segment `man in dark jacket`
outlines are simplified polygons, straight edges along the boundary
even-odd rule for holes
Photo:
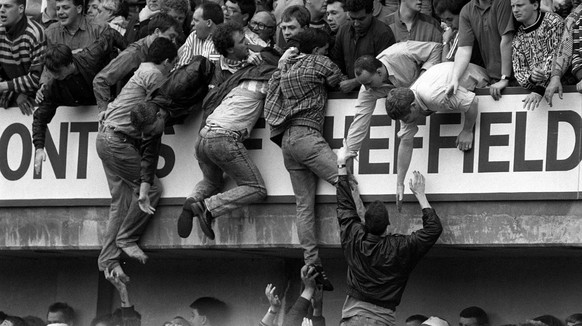
[[[365,215],[365,224],[361,223],[351,194],[346,167],[346,160],[355,155],[349,153],[345,143],[337,154],[339,181],[337,185],[338,220],[340,227],[340,236],[343,252],[348,265],[347,280],[347,297],[342,310],[342,326],[360,325],[366,320],[371,320],[377,325],[395,325],[395,309],[399,304],[410,274],[421,258],[425,255],[438,239],[442,231],[440,220],[426,198],[424,177],[418,171],[414,171],[414,179],[410,180],[410,188],[418,200],[423,212],[423,228],[408,235],[390,234],[383,236],[389,223],[388,213],[383,203],[378,201],[369,205]]]

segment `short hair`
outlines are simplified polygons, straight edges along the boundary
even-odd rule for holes
[[[23,319],[25,322],[27,326],[46,326],[46,322],[42,319],[38,317],[34,316],[25,316],[27,317],[23,317]]]
[[[369,55],[364,55],[355,60],[354,69],[356,75],[358,76],[363,72],[361,71],[366,71],[370,73],[375,73],[377,69],[382,67],[382,62],[373,56]]]
[[[224,14],[222,9],[220,5],[214,2],[208,1],[203,3],[200,7],[202,10],[202,18],[205,20],[211,20],[214,24],[218,25],[223,23],[224,21]]]
[[[102,0],[101,3],[102,7],[112,11],[113,16],[121,16],[127,18],[129,14],[129,7],[126,1],[122,0]]]
[[[155,122],[157,113],[160,111],[158,105],[150,102],[140,102],[131,109],[130,114],[130,122],[133,127],[140,132],[143,132],[144,129]]]
[[[410,107],[413,102],[415,98],[413,91],[408,88],[404,87],[400,87],[391,89],[386,99],[385,105],[388,116],[392,119],[397,120],[401,119],[407,115],[411,112]]]
[[[162,32],[164,32],[173,27],[178,33],[180,31],[180,27],[178,22],[174,18],[170,16],[166,13],[159,12],[152,16],[148,24],[148,36],[154,33],[157,28]]]
[[[288,7],[283,11],[281,19],[282,22],[288,22],[292,20],[292,19],[296,19],[300,26],[301,27],[309,26],[310,21],[311,19],[311,15],[309,11],[303,6],[299,5],[294,5]]]
[[[232,21],[226,23],[218,26],[216,30],[213,34],[212,38],[216,51],[220,54],[226,57],[228,54],[228,49],[234,47],[234,43],[233,36],[235,32],[239,32],[244,35],[243,27],[239,24]]]
[[[450,11],[453,15],[459,15],[461,10],[465,4],[466,4],[471,0],[437,0],[434,4],[435,13],[440,16],[441,15],[446,11]]]
[[[23,5],[25,8],[26,10],[26,0],[16,0],[17,5]],[[23,15],[25,15],[24,13]]]
[[[75,321],[75,313],[72,307],[70,307],[67,303],[61,302],[58,302],[51,304],[48,309],[48,312],[51,313],[61,312],[63,315],[66,324],[70,324],[70,323]]]
[[[328,0],[327,3],[328,5],[337,2],[341,3],[343,9],[344,6],[345,8],[346,0]]]
[[[539,321],[549,326],[563,326],[563,322],[559,319],[556,317],[552,315],[543,315],[532,319],[535,321]]]
[[[565,319],[566,323],[582,324],[582,313],[577,313],[570,315]]]
[[[162,37],[157,37],[152,43],[149,48],[148,53],[146,58],[146,62],[152,62],[155,64],[161,64],[164,60],[169,59],[171,62],[177,55],[177,49],[174,43],[170,40]]]
[[[367,0],[346,0],[346,2],[344,8],[345,11],[354,12],[361,11],[359,10],[365,9],[365,13],[368,14],[372,13],[373,9],[373,1]]]
[[[194,301],[189,308],[196,309],[199,315],[205,316],[214,325],[221,325],[225,322],[227,318],[228,310],[226,304],[222,301],[213,297],[201,297]]]
[[[331,42],[330,35],[325,31],[321,29],[307,28],[296,35],[291,37],[287,43],[288,47],[297,47],[301,53],[311,54],[316,47],[323,47]]]
[[[73,56],[72,51],[67,45],[63,44],[56,43],[48,46],[45,52],[44,62],[46,69],[52,72],[56,72],[62,68],[67,66],[73,63]]]
[[[365,213],[365,226],[367,231],[375,235],[380,235],[385,232],[386,228],[389,224],[389,217],[388,212],[384,204],[380,201],[376,200],[369,205]]]
[[[241,10],[241,14],[243,15],[248,14],[248,21],[250,21],[254,14],[256,10],[256,4],[255,0],[225,0],[225,2],[228,1],[238,5]]]
[[[79,6],[84,6],[84,0],[70,0],[74,3],[72,4],[76,7]],[[66,1],[68,0],[56,0],[56,2],[59,2]],[[25,0],[17,0],[17,2],[22,1],[27,1]]]
[[[460,317],[465,318],[475,318],[478,324],[481,325],[489,324],[489,319],[487,313],[481,308],[476,306],[472,306],[466,308],[461,311],[460,316]]]
[[[93,319],[90,324],[90,326],[95,326],[100,323],[102,323],[109,326],[115,326],[116,324],[114,323],[112,314],[103,314],[105,315],[98,316],[94,318]]]
[[[425,316],[420,314],[416,314],[408,317],[405,321],[406,323],[414,321],[418,321],[421,323],[422,323],[427,320],[428,320],[428,317]]]
[[[190,6],[188,0],[161,0],[160,3],[160,8],[161,12],[167,13],[172,9],[178,12],[180,12],[186,14],[189,12],[189,8]]]
[[[7,321],[11,322],[13,325],[14,326],[27,326],[27,325],[24,319],[20,317],[14,316],[8,316],[4,319]]]

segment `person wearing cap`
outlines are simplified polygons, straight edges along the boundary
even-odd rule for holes
[[[473,129],[478,113],[478,100],[473,90],[478,87],[483,87],[488,80],[485,70],[478,66],[470,64],[461,78],[457,93],[446,95],[446,84],[452,77],[452,62],[446,62],[434,66],[423,74],[410,88],[400,87],[390,90],[386,102],[386,110],[389,117],[395,120],[400,120],[401,128],[397,135],[400,139],[397,162],[397,201],[399,208],[404,190],[404,182],[412,156],[414,135],[418,132],[418,124],[426,117],[438,112],[460,112],[464,115],[463,126],[456,140],[456,145],[459,150],[466,151],[471,150],[473,143]]]
[[[410,274],[418,262],[433,246],[442,232],[442,226],[439,218],[426,198],[424,177],[416,170],[409,184],[411,190],[415,195],[422,209],[422,217],[423,227],[409,235],[400,235],[386,234],[386,228],[390,223],[387,209],[381,201],[375,201],[368,206],[362,223],[358,215],[350,187],[348,173],[346,166],[347,161],[356,155],[347,148],[346,140],[344,145],[337,153],[337,163],[339,179],[337,186],[337,218],[339,223],[341,244],[348,267],[347,276],[347,296],[343,306],[341,326],[364,325],[395,325],[395,309],[399,305]]]

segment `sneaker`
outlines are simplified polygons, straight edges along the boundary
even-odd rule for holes
[[[177,227],[179,236],[182,238],[188,238],[191,233],[193,225],[193,220],[194,214],[191,206],[195,203],[194,198],[188,197],[185,202],[181,213],[178,219]]]
[[[334,288],[332,284],[326,275],[325,270],[324,272],[323,266],[319,265],[311,265],[314,266],[319,274],[315,279],[316,283],[322,285],[324,291],[332,291],[335,289]]]
[[[209,239],[214,240],[215,238],[215,234],[213,230],[211,225],[212,221],[212,217],[211,213],[207,210],[202,201],[192,204],[192,209],[194,213],[198,218],[200,227],[203,232]]]

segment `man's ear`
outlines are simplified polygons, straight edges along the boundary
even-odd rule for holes
[[[316,47],[312,50],[311,54],[316,54],[317,52],[320,48],[321,47]]]
[[[248,13],[243,15],[242,16],[243,21],[245,21],[248,25],[249,19],[249,15]]]
[[[159,36],[161,34],[161,30],[158,28],[155,29],[153,34],[156,34],[154,35]]]
[[[24,14],[25,10],[25,6],[23,5],[19,5],[19,14]]]
[[[381,76],[382,74],[382,68],[381,67],[376,69],[376,73]]]
[[[82,14],[83,9],[83,5],[80,5],[76,7],[77,11],[78,14]]]
[[[201,318],[201,323],[204,325],[209,325],[209,323],[207,317],[204,315],[199,315],[200,320]]]

